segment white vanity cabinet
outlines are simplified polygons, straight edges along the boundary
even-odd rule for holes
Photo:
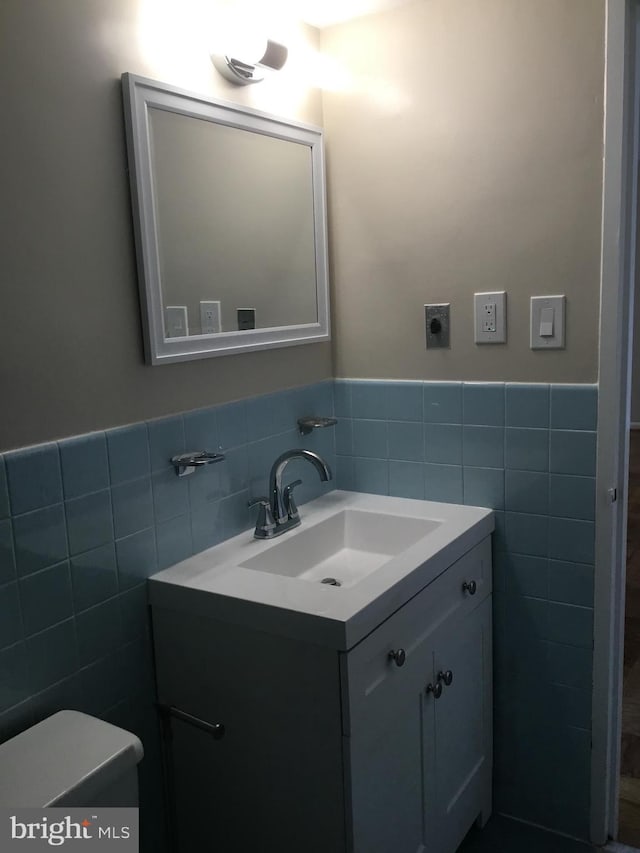
[[[341,659],[343,704],[346,719],[344,747],[352,794],[352,849],[358,853],[419,853],[453,853],[476,817],[486,820],[491,812],[492,733],[491,578],[490,541],[485,539]],[[388,652],[401,650],[406,654],[404,664],[398,667]]]
[[[159,702],[209,723],[225,725],[224,737],[218,740],[190,723],[172,718],[169,747],[178,853],[214,850],[236,853],[261,850],[292,853],[453,853],[476,818],[485,821],[491,812],[492,727],[491,626],[491,550],[489,536],[451,565],[351,649],[341,650],[167,607],[152,607]]]

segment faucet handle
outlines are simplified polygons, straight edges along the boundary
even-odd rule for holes
[[[254,533],[254,538],[261,539],[271,538],[275,530],[276,526],[271,510],[268,498],[264,497],[260,497],[249,500],[248,507],[259,505],[259,510]]]
[[[293,493],[294,488],[302,484],[302,480],[298,479],[287,485],[284,490],[284,497],[283,495],[284,505],[289,519],[296,520],[299,518],[299,514]]]

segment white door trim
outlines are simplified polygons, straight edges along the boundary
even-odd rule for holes
[[[626,540],[628,429],[630,418],[630,397],[633,290],[631,284],[635,269],[635,244],[638,113],[635,56],[637,0],[606,0],[606,23],[604,129],[598,428],[596,513],[594,644],[593,731],[591,803],[591,841],[601,845],[617,834],[620,754]],[[617,500],[612,504],[609,492],[612,488],[617,490]]]

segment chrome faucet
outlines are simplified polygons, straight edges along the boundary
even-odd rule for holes
[[[296,480],[283,488],[282,479],[285,468],[292,459],[305,459],[313,465],[318,473],[321,481],[327,481],[333,478],[330,467],[317,453],[304,449],[291,449],[280,455],[273,464],[269,478],[269,498],[258,498],[250,502],[250,506],[257,504],[261,507],[254,534],[255,538],[263,539],[276,537],[300,524],[300,518],[293,494],[295,487],[301,484],[302,480]]]

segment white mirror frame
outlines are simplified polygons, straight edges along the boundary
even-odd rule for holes
[[[129,169],[146,361],[154,365],[330,340],[326,211],[323,130],[315,126],[289,121],[249,108],[213,99],[126,72],[122,78]],[[149,114],[149,108],[157,108],[306,145],[311,150],[315,240],[316,291],[318,321],[313,323],[165,339],[158,234],[155,210]]]

